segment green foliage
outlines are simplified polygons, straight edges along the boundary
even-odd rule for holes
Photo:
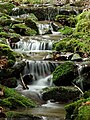
[[[65,51],[66,50],[65,46],[66,48],[66,41],[63,40],[54,44],[53,45],[53,49],[55,49],[57,51]]]

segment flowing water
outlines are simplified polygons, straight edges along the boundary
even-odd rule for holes
[[[52,73],[55,69],[60,63],[59,63],[55,61],[49,61],[43,60],[43,56],[44,57],[47,55],[52,55],[52,46],[54,42],[59,40],[62,39],[61,34],[57,32],[53,31],[53,30],[50,23],[41,22],[38,26],[40,35],[36,36],[33,36],[29,37],[25,36],[21,37],[21,40],[15,44],[11,46],[14,51],[22,53],[28,55],[29,58],[30,56],[30,60],[28,59],[26,59],[26,65],[22,74],[24,75],[31,74],[33,75],[33,83],[29,85],[28,84],[29,90],[23,90],[21,85],[17,85],[19,86],[15,89],[18,91],[23,95],[33,99],[40,103],[40,106],[36,108],[33,108],[27,111],[34,115],[39,116],[43,119],[41,120],[64,120],[65,116],[65,114],[64,105],[57,103],[55,103],[48,101],[47,102],[42,100],[41,91],[43,88],[53,86],[52,79]],[[44,35],[46,31],[47,31],[50,30],[52,31],[52,34],[48,34]]]

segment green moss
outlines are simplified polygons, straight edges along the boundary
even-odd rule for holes
[[[25,35],[29,36],[36,35],[38,33],[33,29],[29,28],[25,31]]]
[[[14,108],[25,107],[35,107],[36,106],[35,102],[30,99],[27,98],[23,96],[18,93],[13,89],[12,89],[5,87],[4,88],[4,94],[5,94],[3,99],[1,99],[0,106],[8,107],[14,109]],[[0,87],[2,87],[1,85]]]
[[[59,32],[60,32],[64,35],[71,35],[73,33],[73,29],[70,27],[66,26],[59,30]]]
[[[86,32],[90,31],[90,20],[85,19],[81,19],[77,24],[76,27],[76,32]]]
[[[90,120],[90,105],[83,105],[85,106],[81,106],[78,110],[78,114],[76,118],[74,119],[77,120]]]
[[[10,14],[13,8],[15,7],[14,4],[7,2],[3,2],[5,3],[0,3],[0,12]]]
[[[89,105],[82,105],[88,101],[90,101],[90,98],[87,98],[87,99],[83,99],[76,101],[65,106],[65,110],[66,110],[66,117],[67,119],[71,119],[71,120],[81,120],[81,116],[82,116],[83,120],[86,120],[85,117],[87,115],[86,119],[87,118],[87,120],[90,120],[88,118],[90,118],[90,116],[88,114],[90,112],[89,108],[90,109],[90,106]],[[85,106],[88,106],[88,107],[85,107]],[[86,113],[87,110],[87,113]],[[85,108],[84,107],[85,107]],[[89,110],[89,111],[88,110]]]
[[[83,12],[76,17],[78,21],[82,20],[83,19],[90,20],[90,12],[88,11],[84,12]]]
[[[9,25],[13,22],[12,21],[11,19],[6,17],[7,16],[4,16],[0,17],[0,22],[1,26]]]
[[[72,80],[74,79],[74,64],[71,62],[66,62],[62,64],[57,67],[53,73],[53,80],[54,84],[59,86],[60,85],[70,85]]]
[[[32,13],[30,13],[29,15],[29,19],[30,18],[35,21],[38,21],[38,18]]]
[[[55,19],[57,21],[63,25],[73,27],[75,27],[76,21],[76,16],[72,15],[57,15]]]
[[[14,28],[26,29],[28,27],[24,24],[20,24],[22,23],[18,24],[15,24],[11,27]]]
[[[0,32],[0,37],[4,37],[7,38],[8,37],[8,33],[6,32]]]
[[[15,63],[15,58],[14,53],[10,48],[9,46],[4,44],[0,44],[0,56],[6,56],[7,58],[7,60],[13,60],[13,63]]]
[[[36,35],[37,33],[33,28],[32,30],[29,26],[28,28],[25,24],[15,24],[11,27],[19,34],[24,35]]]
[[[75,100],[80,94],[80,92],[76,89],[72,87],[68,87],[62,86],[58,87],[54,86],[56,87],[52,87],[44,89],[43,88],[43,92],[42,96],[44,100],[52,100],[65,103],[68,102]]]
[[[71,35],[71,37],[68,37],[64,39],[59,42],[58,42],[53,45],[53,49],[57,50],[55,51],[59,51],[62,52],[60,51],[64,52],[62,51],[67,52],[75,52],[73,53],[77,52],[82,53],[86,53],[90,54],[90,48],[89,43],[90,45],[90,39],[88,35],[84,34],[82,33],[84,32],[81,32]]]

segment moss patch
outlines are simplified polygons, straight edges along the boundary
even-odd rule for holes
[[[71,83],[75,76],[74,74],[75,68],[74,64],[71,62],[66,62],[62,64],[57,67],[53,73],[53,83],[58,86],[61,85],[71,85]]]
[[[36,106],[35,102],[30,99],[27,98],[23,96],[18,93],[13,89],[8,88],[4,86],[4,96],[0,101],[0,106],[1,106],[12,109],[16,109],[20,107],[22,108],[25,107],[25,108],[30,107],[35,107]],[[0,87],[1,88],[2,88],[1,84]]]

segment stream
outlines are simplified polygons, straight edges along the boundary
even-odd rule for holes
[[[22,53],[28,57],[26,59],[25,57],[26,64],[25,68],[23,72],[23,75],[31,74],[32,75],[34,80],[32,84],[28,85],[29,89],[27,90],[23,90],[21,85],[19,84],[17,88],[14,88],[23,95],[34,100],[35,100],[41,104],[36,108],[32,108],[28,110],[24,110],[31,113],[30,114],[37,116],[39,116],[43,119],[41,120],[64,120],[65,116],[64,104],[61,104],[53,102],[47,101],[43,101],[42,98],[41,93],[42,89],[48,87],[53,86],[52,79],[52,73],[59,64],[57,61],[45,60],[43,59],[48,58],[48,59],[52,58],[52,54],[54,51],[52,50],[52,46],[55,41],[60,41],[58,40],[62,39],[62,35],[58,32],[53,31],[53,29],[51,26],[50,22],[46,22],[42,21],[38,26],[40,35],[34,36],[22,36],[20,41],[18,42],[13,46],[11,46],[13,50],[17,52]],[[51,34],[46,34],[44,35],[46,29],[48,29],[49,27],[52,32]]]

